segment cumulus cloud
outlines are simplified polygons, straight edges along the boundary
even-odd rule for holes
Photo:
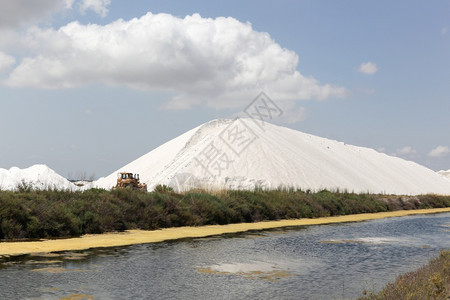
[[[295,107],[287,111],[279,118],[281,123],[290,124],[296,123],[299,122],[304,121],[306,118],[307,113],[305,108],[303,107]]]
[[[80,13],[85,14],[87,10],[92,10],[99,15],[103,17],[107,15],[108,11],[108,7],[112,1],[108,0],[83,0],[80,4]]]
[[[445,146],[437,146],[435,149],[431,150],[428,154],[429,157],[438,158],[446,156],[450,153],[449,147]]]
[[[359,72],[366,74],[370,74],[368,75],[374,74],[378,71],[378,67],[375,63],[371,62],[365,62],[367,63],[363,63],[359,66],[358,71]]]
[[[410,146],[406,146],[400,149],[396,149],[398,150],[393,154],[396,156],[412,156],[416,154],[418,152]]]
[[[16,61],[14,57],[8,55],[2,52],[0,52],[0,73],[8,70],[14,65]]]
[[[273,122],[277,123],[286,124],[292,124],[300,122],[305,120],[307,116],[307,111],[305,107],[299,106],[294,102],[292,101],[288,101],[284,102],[277,103],[279,104],[279,108],[282,112],[274,116]]]
[[[59,10],[71,8],[73,3],[76,0],[41,0],[37,1],[23,0],[0,0],[0,28],[10,28],[26,24],[30,24]]]
[[[356,91],[367,95],[371,95],[375,93],[376,92],[375,89],[371,88],[365,88],[360,87],[356,88]]]
[[[197,104],[204,104],[218,109],[239,107],[249,102],[263,89],[276,101],[293,101],[305,99],[323,100],[332,97],[345,97],[348,92],[345,88],[328,84],[321,84],[316,78],[302,75],[297,69],[299,59],[296,53],[275,43],[267,33],[254,31],[250,23],[243,23],[231,17],[203,18],[197,14],[180,18],[167,14],[149,14],[127,21],[119,20],[103,26],[94,24],[84,25],[73,22],[56,30],[35,28],[29,32],[24,42],[28,45],[27,50],[33,54],[23,58],[6,81],[7,85],[17,87],[29,86],[41,88],[69,88],[98,83],[115,86],[122,85],[137,89],[171,91],[175,96],[166,103],[165,107],[171,109],[185,109]]]

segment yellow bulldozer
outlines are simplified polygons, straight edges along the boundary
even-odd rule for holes
[[[147,191],[147,185],[144,183],[140,183],[139,174],[135,174],[126,172],[121,172],[119,173],[118,174],[117,183],[115,187],[116,188],[132,188],[130,189],[138,190]]]

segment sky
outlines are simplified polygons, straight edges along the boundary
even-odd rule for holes
[[[436,171],[450,169],[450,1],[430,1],[288,0],[205,1],[71,0],[0,0],[0,168],[29,167],[35,164],[45,164],[63,176],[73,179],[92,179],[107,175],[164,143],[201,124],[217,118],[233,118],[240,115],[262,91],[284,112],[272,121],[276,124],[319,136],[373,149],[419,163]]]

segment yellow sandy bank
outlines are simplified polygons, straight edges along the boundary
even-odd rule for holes
[[[183,227],[169,228],[151,231],[137,230],[130,230],[119,233],[108,233],[96,235],[87,235],[77,238],[50,240],[27,242],[4,242],[0,243],[0,256],[9,255],[16,255],[33,253],[78,250],[100,247],[109,247],[158,242],[183,238],[203,237],[228,233],[244,232],[250,230],[258,230],[294,226],[301,226],[360,221],[419,214],[450,212],[450,208],[399,211],[380,213],[350,215],[344,216],[328,217],[312,219],[297,219],[251,223],[244,223],[224,225],[214,225],[195,227]]]

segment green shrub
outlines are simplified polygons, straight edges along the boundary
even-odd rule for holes
[[[155,186],[154,191],[157,192],[163,193],[164,192],[172,192],[174,191],[172,187],[165,185],[163,185],[159,184]]]
[[[130,229],[152,229],[175,226],[191,226],[234,223],[295,218],[311,218],[336,215],[389,211],[389,210],[440,207],[450,207],[450,197],[431,195],[411,197],[359,194],[344,192],[332,192],[324,190],[317,193],[291,189],[268,190],[258,189],[251,191],[221,191],[212,193],[207,191],[197,190],[182,194],[175,193],[166,187],[162,186],[153,192],[147,193],[130,189],[117,189],[110,191],[95,189],[74,192],[50,190],[33,190],[26,187],[16,192],[0,191],[0,239],[37,238],[73,236],[89,233],[100,233],[108,231],[120,231]]]

